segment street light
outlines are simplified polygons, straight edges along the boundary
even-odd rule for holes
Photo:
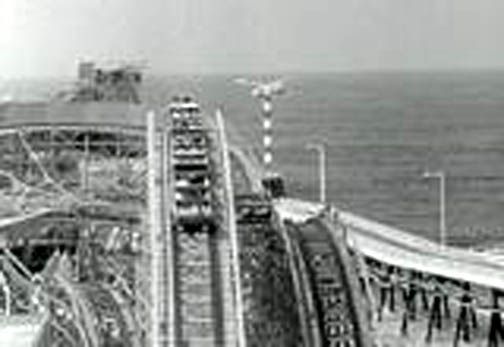
[[[427,179],[430,178],[439,179],[440,183],[439,185],[440,203],[440,218],[439,222],[440,240],[441,247],[444,248],[446,244],[446,200],[445,175],[443,171],[430,172],[428,171],[423,174],[423,177]]]
[[[326,203],[326,156],[325,145],[322,143],[308,143],[305,147],[309,150],[314,150],[318,152],[319,158],[319,173],[320,195],[320,202],[325,205]]]

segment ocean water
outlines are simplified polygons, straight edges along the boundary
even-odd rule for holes
[[[452,244],[467,246],[483,246],[504,244],[504,72],[483,72],[456,72],[319,74],[286,76],[288,92],[276,100],[274,117],[276,169],[286,176],[289,194],[316,201],[318,194],[317,156],[304,148],[307,142],[323,141],[327,145],[328,163],[328,199],[340,207],[436,240],[438,236],[438,181],[422,179],[424,170],[443,170],[447,176],[447,213],[448,241]],[[197,96],[208,111],[222,107],[235,141],[241,145],[259,150],[262,144],[259,105],[246,88],[232,83],[232,76],[151,76],[146,79],[143,100],[156,105],[167,101],[172,95],[188,92]],[[0,101],[5,94],[12,99],[30,99],[30,81],[0,82]],[[64,80],[45,84],[39,81],[34,84],[32,98],[42,98],[57,90]]]

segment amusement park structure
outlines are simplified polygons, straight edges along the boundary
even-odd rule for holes
[[[139,91],[143,79],[140,66],[127,64],[111,69],[99,68],[91,62],[79,66],[79,80],[75,88],[46,103],[7,103],[0,105],[0,201],[0,342],[9,346],[234,346],[329,346],[350,347],[393,346],[387,339],[387,313],[402,312],[406,324],[424,317],[432,331],[430,317],[440,315],[442,299],[457,317],[456,330],[468,344],[482,335],[484,343],[498,341],[502,328],[499,299],[504,288],[504,264],[490,256],[438,244],[331,206],[325,196],[325,185],[321,191],[321,204],[290,198],[280,174],[272,174],[272,98],[285,90],[281,80],[265,84],[240,79],[235,82],[249,86],[262,104],[265,132],[263,165],[257,168],[229,138],[222,110],[205,110],[192,95],[177,95],[162,105],[142,104]],[[473,313],[480,323],[477,328],[466,322]],[[421,346],[404,338],[396,346]],[[431,345],[448,346],[431,334]],[[416,307],[417,301],[427,302],[422,315]],[[402,302],[395,290],[404,294]]]

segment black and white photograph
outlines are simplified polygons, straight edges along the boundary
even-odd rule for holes
[[[495,0],[0,0],[0,347],[504,347],[504,1]]]

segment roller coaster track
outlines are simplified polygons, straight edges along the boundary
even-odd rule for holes
[[[312,220],[302,224],[285,223],[291,237],[291,241],[295,250],[294,256],[302,271],[301,277],[310,289],[306,292],[313,297],[308,298],[316,313],[316,326],[310,325],[315,338],[316,346],[359,347],[365,347],[370,346],[370,341],[364,329],[365,322],[362,318],[362,309],[359,304],[356,295],[359,291],[355,280],[349,272],[348,264],[345,260],[345,254],[341,247],[324,222],[320,220]]]
[[[194,230],[192,234],[185,232],[175,231],[174,239],[176,271],[176,297],[178,310],[177,315],[179,345],[190,346],[232,346],[239,345],[239,336],[235,326],[241,320],[236,318],[236,313],[241,311],[237,307],[236,285],[231,285],[233,273],[237,268],[232,266],[232,259],[236,259],[237,252],[233,250],[232,242],[229,235],[233,233],[233,217],[228,200],[232,194],[231,187],[226,186],[226,169],[222,175],[220,164],[227,159],[222,154],[226,147],[226,143],[219,143],[225,140],[222,127],[216,139],[209,139],[208,151],[213,163],[211,177],[211,190],[216,199],[213,208],[217,211],[213,218],[216,225],[214,233],[203,230]],[[215,140],[217,147],[212,146]]]
[[[152,137],[148,140],[150,201],[151,217],[152,290],[151,297],[153,307],[152,328],[151,334],[154,346],[245,346],[245,337],[243,331],[243,312],[241,306],[241,292],[234,210],[232,189],[227,145],[222,118],[218,114],[216,125],[211,120],[207,132],[207,152],[210,159],[210,192],[213,198],[212,208],[216,211],[211,218],[216,230],[212,231],[201,225],[187,229],[176,217],[175,192],[175,174],[178,169],[174,166],[173,147],[174,136],[169,124],[163,124],[161,132],[153,119],[148,124],[148,133]]]

